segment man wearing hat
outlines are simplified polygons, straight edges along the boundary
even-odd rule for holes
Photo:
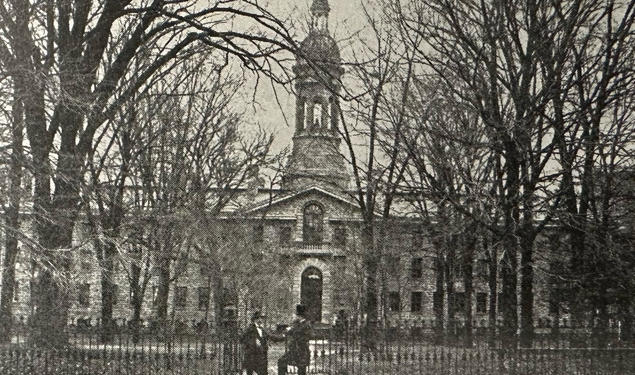
[[[240,339],[244,349],[243,368],[247,371],[247,375],[251,375],[255,373],[259,375],[267,375],[267,355],[268,349],[267,336],[263,327],[263,320],[265,316],[259,311],[255,311],[252,317],[252,323],[246,330]]]
[[[287,351],[278,361],[278,375],[286,375],[288,365],[296,366],[298,370],[298,375],[306,375],[306,369],[310,362],[310,354],[309,341],[312,335],[312,329],[309,321],[305,319],[306,311],[306,307],[300,304],[296,306],[296,318],[289,329],[288,334]]]

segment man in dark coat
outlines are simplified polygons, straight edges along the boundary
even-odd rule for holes
[[[293,323],[288,332],[287,352],[278,360],[278,375],[286,375],[287,371],[287,366],[290,365],[297,367],[298,371],[298,375],[306,375],[306,369],[310,362],[310,354],[309,341],[312,335],[312,330],[310,322],[305,319],[306,310],[305,306],[300,304],[296,306],[296,318]]]
[[[241,338],[241,342],[243,346],[244,352],[243,368],[247,371],[247,375],[251,375],[255,373],[259,375],[267,375],[267,355],[268,349],[267,336],[263,327],[263,322],[264,316],[260,311],[256,311],[252,317],[252,323],[243,334]]]

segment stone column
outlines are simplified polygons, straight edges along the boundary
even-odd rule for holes
[[[332,99],[331,102],[331,130],[335,135],[338,131],[339,109],[338,101],[336,99]]]
[[[320,98],[320,101],[322,105],[321,122],[321,127],[327,130],[330,126],[330,124],[328,124],[329,120],[329,112],[330,108],[329,107],[329,103],[322,98]]]
[[[313,99],[309,101],[308,111],[306,112],[307,123],[305,127],[307,130],[311,130],[313,127],[314,111],[315,103]]]
[[[304,120],[305,112],[305,99],[302,97],[298,96],[296,99],[296,131],[302,131],[304,128],[304,124],[305,118]]]

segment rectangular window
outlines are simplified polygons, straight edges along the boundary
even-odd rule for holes
[[[280,245],[284,246],[288,246],[291,242],[292,234],[292,228],[287,226],[280,228],[280,236],[279,241],[280,239]]]
[[[19,281],[15,280],[14,282],[13,299],[14,302],[18,302],[19,300]]]
[[[487,311],[487,293],[479,292],[476,295],[476,309],[477,313],[486,313]]]
[[[388,298],[389,300],[389,310],[395,312],[401,311],[400,310],[400,296],[399,292],[393,291],[395,292],[389,292]]]
[[[346,228],[340,225],[334,228],[333,239],[334,245],[338,246],[339,247],[345,247],[346,245]]]
[[[412,250],[414,251],[420,251],[423,245],[423,241],[422,234],[419,232],[414,232],[416,233],[412,233],[411,242]]]
[[[557,295],[556,297],[556,293],[552,292],[548,302],[549,306],[549,314],[554,315],[555,315],[559,314],[560,310],[560,305]]]
[[[488,276],[489,274],[489,262],[485,259],[478,259],[476,265],[476,275],[479,277],[484,278]]]
[[[119,286],[115,284],[112,287],[112,304],[115,305],[118,303]]]
[[[210,273],[210,267],[207,263],[203,262],[202,261],[199,265],[199,272],[200,276],[208,276]]]
[[[79,285],[79,289],[78,302],[80,306],[84,307],[88,307],[90,304],[90,284],[86,283],[84,284]]]
[[[252,236],[253,240],[253,242],[258,243],[262,243],[264,239],[264,226],[262,225],[255,225],[253,228]]]
[[[398,276],[400,273],[400,266],[401,260],[399,256],[391,255],[387,255],[386,258],[386,267],[389,274],[393,276]]]
[[[454,280],[462,280],[464,277],[464,269],[463,264],[460,263],[462,262],[456,262],[453,266],[452,268]]]
[[[415,291],[411,293],[411,312],[420,312],[422,311],[422,307],[423,293],[419,291]]]
[[[187,287],[176,287],[175,290],[175,306],[179,308],[183,308],[186,307],[187,299]]]
[[[422,278],[423,270],[423,258],[419,257],[417,257],[412,259],[411,268],[411,277],[416,279],[421,278]]]
[[[460,312],[464,312],[465,310],[466,302],[465,293],[463,292],[457,292],[453,294],[453,298],[454,306],[455,311]]]
[[[502,309],[503,299],[503,293],[501,292],[500,291],[497,295],[497,303],[498,313],[502,315],[503,307]]]
[[[443,293],[438,291],[433,293],[433,310],[435,311],[442,310],[443,306],[442,307],[443,301]]]
[[[207,310],[209,303],[210,288],[208,287],[199,287],[198,290],[198,304],[199,310],[203,311]]]

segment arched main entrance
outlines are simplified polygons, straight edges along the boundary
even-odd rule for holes
[[[301,303],[306,306],[307,313],[306,318],[311,321],[321,321],[322,307],[322,293],[323,281],[322,272],[317,268],[312,266],[305,269],[301,277]]]

